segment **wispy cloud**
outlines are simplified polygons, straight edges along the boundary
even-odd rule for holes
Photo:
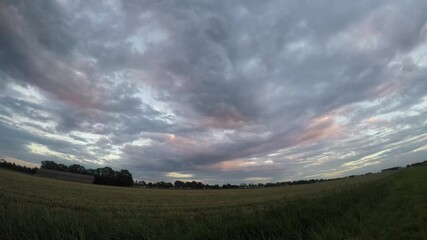
[[[193,176],[192,174],[188,174],[176,172],[170,172],[165,175],[166,177],[177,178],[192,178]]]

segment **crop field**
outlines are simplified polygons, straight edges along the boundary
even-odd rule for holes
[[[0,239],[205,239],[426,239],[427,233],[424,229],[427,223],[427,167],[414,167],[395,172],[384,173],[311,184],[257,189],[215,190],[172,190],[125,188],[91,185],[47,179],[0,169]]]

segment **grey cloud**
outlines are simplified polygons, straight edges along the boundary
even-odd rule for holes
[[[170,171],[187,171],[198,177],[214,179],[216,175],[233,181],[254,176],[276,179],[288,176],[301,177],[342,170],[342,165],[379,151],[403,138],[421,135],[426,111],[419,111],[413,116],[399,116],[423,101],[427,87],[425,81],[426,67],[416,62],[411,54],[424,43],[427,36],[427,4],[419,1],[274,1],[266,3],[254,1],[221,2],[199,1],[82,1],[61,3],[52,1],[5,1],[0,11],[0,39],[0,88],[5,89],[10,84],[35,87],[48,101],[41,105],[1,93],[1,103],[9,109],[0,111],[1,116],[21,115],[39,121],[53,121],[54,129],[39,129],[53,134],[64,134],[78,141],[86,141],[72,131],[95,134],[101,136],[93,143],[87,142],[86,148],[94,148],[97,155],[86,154],[85,147],[52,147],[61,151],[92,159],[108,154],[108,149],[121,149],[120,160],[111,160],[111,164],[127,166],[140,172],[164,173]],[[249,163],[251,158],[270,159],[281,172],[259,167],[258,171],[243,167],[226,173],[211,167],[238,159]],[[413,160],[409,152],[425,143],[421,141],[407,143],[385,155],[379,166],[384,165],[390,154],[405,154]],[[356,151],[354,156],[316,162],[316,157]],[[389,114],[393,117],[380,126],[367,122],[369,118]],[[370,136],[363,136],[368,130],[385,132]],[[49,117],[39,115],[43,110]],[[411,130],[400,128],[406,124]],[[290,160],[295,155],[300,159]],[[134,141],[146,142],[138,145]]]

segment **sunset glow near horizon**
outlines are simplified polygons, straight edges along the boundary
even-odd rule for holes
[[[201,181],[210,183],[271,182],[315,178],[331,178],[365,173],[427,160],[427,1],[325,1],[135,1],[71,1],[59,0],[11,1],[0,1],[0,156],[38,164],[43,160],[52,160],[66,164],[78,163],[90,168],[110,166],[116,169],[128,169],[136,179],[151,181],[168,180]]]

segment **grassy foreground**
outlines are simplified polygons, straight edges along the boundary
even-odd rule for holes
[[[0,239],[171,239],[427,239],[426,227],[427,223],[427,167],[414,167],[394,173],[379,174],[306,185],[259,189],[237,190],[175,190],[133,189],[80,184],[41,178],[0,169]]]

